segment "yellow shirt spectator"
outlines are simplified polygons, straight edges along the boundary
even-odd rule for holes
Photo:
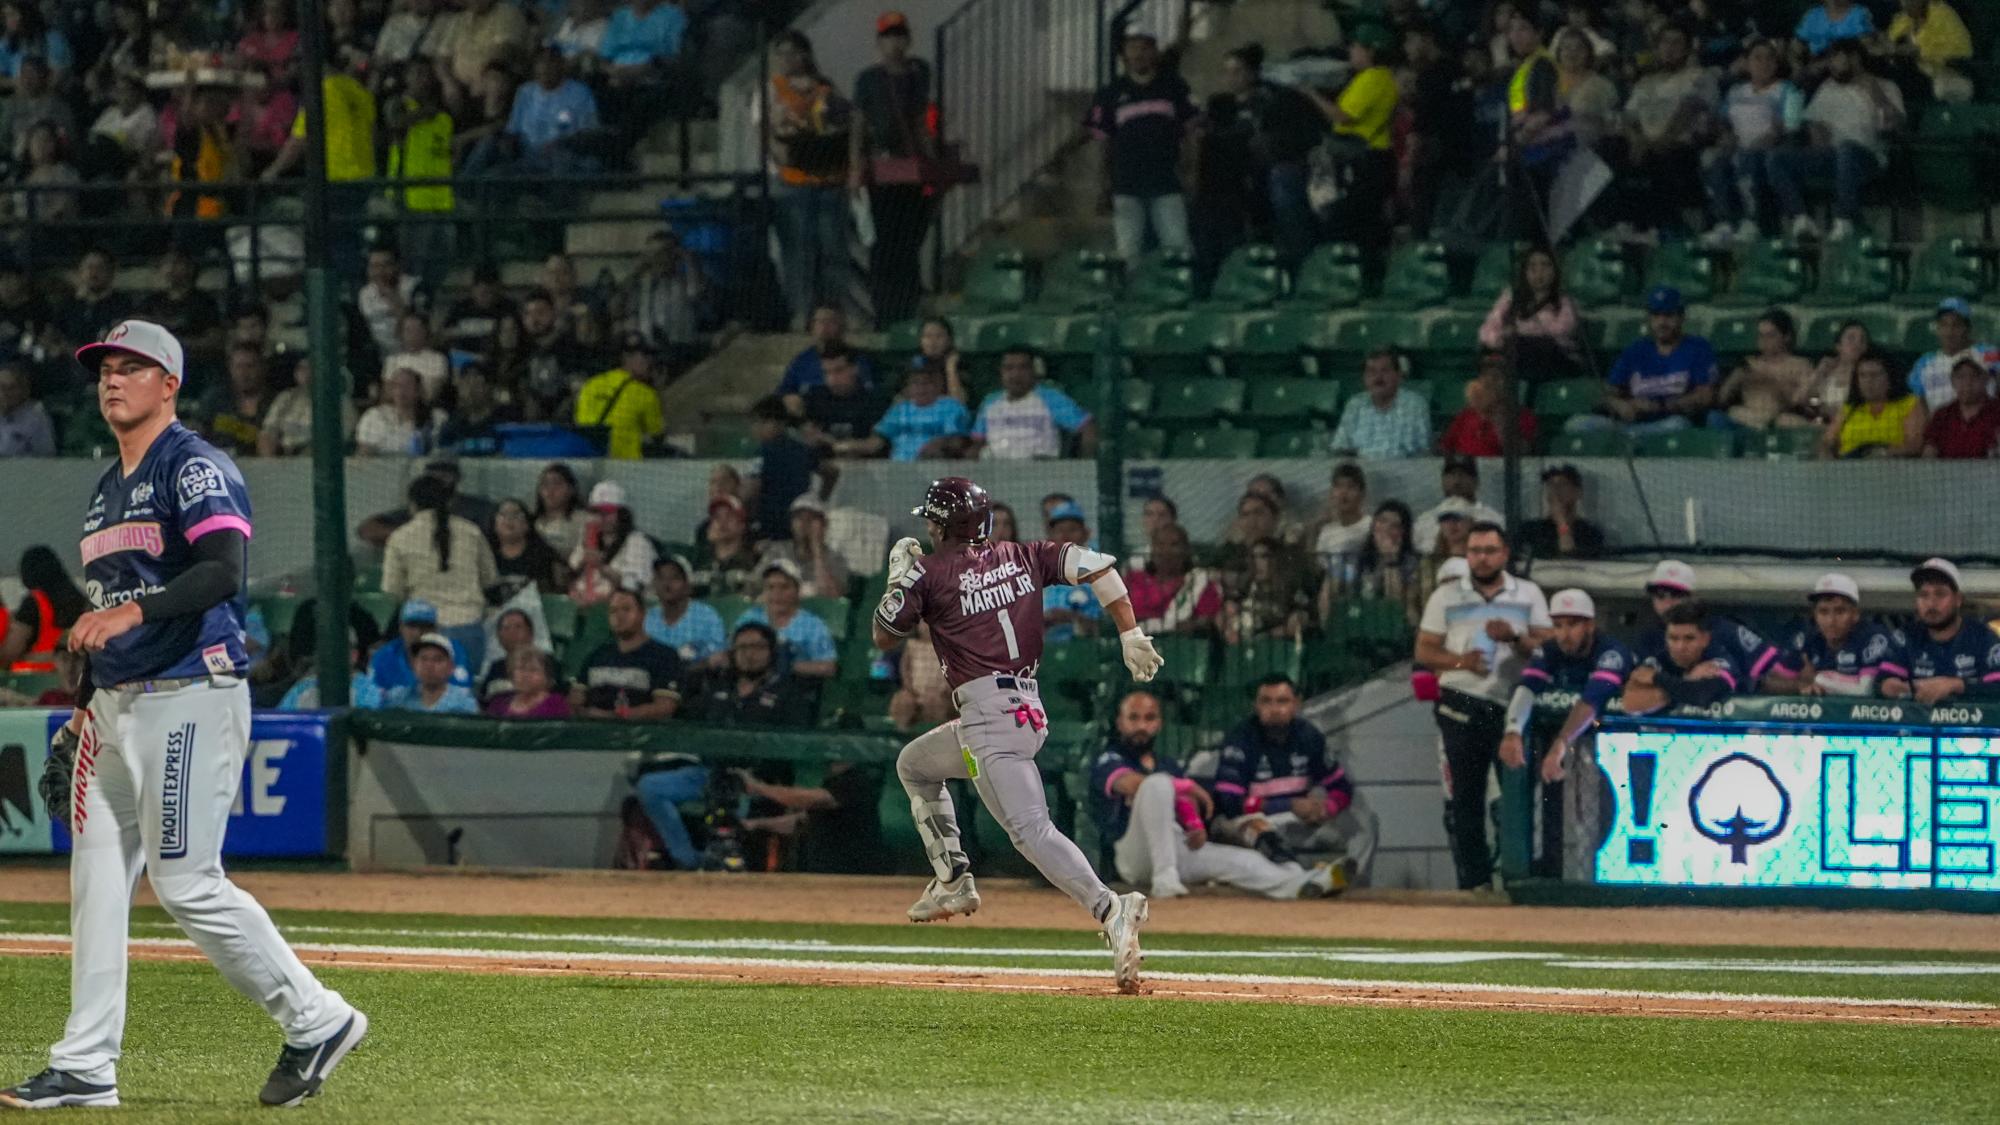
[[[1365,141],[1371,150],[1386,151],[1390,146],[1391,122],[1400,97],[1393,72],[1387,66],[1374,66],[1354,75],[1335,103],[1351,119],[1348,124],[1335,126],[1334,133],[1353,136]]]
[[[360,82],[345,73],[329,73],[323,77],[322,85],[326,131],[326,169],[328,182],[340,182],[371,178],[375,175],[374,129],[376,110],[374,98]],[[293,138],[304,138],[306,134],[305,116],[302,110],[295,118],[291,132]]]
[[[387,177],[418,180],[449,178],[452,174],[451,148],[454,132],[454,119],[445,111],[439,110],[430,116],[409,124],[400,142],[392,142],[388,154]],[[404,204],[408,211],[445,212],[453,210],[454,200],[451,187],[443,185],[404,188]]]
[[[640,459],[645,439],[664,433],[664,420],[657,392],[626,368],[620,366],[589,379],[579,390],[574,411],[574,423],[580,426],[604,426],[609,429],[608,456],[613,459]]]
[[[1912,42],[1917,49],[1920,68],[1933,76],[1949,62],[1971,58],[1974,52],[1970,34],[1961,17],[1945,0],[1931,0],[1922,27],[1916,27],[1908,11],[1900,12],[1892,21],[1886,34],[1892,47]]]
[[[1920,402],[1917,396],[1906,394],[1877,407],[1860,402],[1851,406],[1841,424],[1837,450],[1839,456],[1847,457],[1867,448],[1878,447],[1895,450],[1905,447],[1907,436],[1907,421]]]

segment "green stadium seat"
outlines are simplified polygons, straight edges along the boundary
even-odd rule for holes
[[[1302,421],[1316,419],[1332,421],[1338,419],[1341,405],[1341,385],[1332,381],[1297,378],[1274,378],[1250,383],[1249,403],[1243,412],[1244,417],[1268,431],[1296,429]]]
[[[1235,341],[1222,357],[1229,374],[1244,378],[1285,377],[1311,373],[1316,367],[1310,360],[1309,347],[1319,334],[1322,314],[1294,310],[1252,315],[1242,322]]]
[[[573,680],[578,676],[591,654],[609,640],[611,636],[605,605],[597,604],[580,610],[576,635],[560,650],[559,656],[565,678]],[[725,618],[725,629],[733,619]]]
[[[735,594],[725,594],[708,597],[704,599],[717,613],[726,629],[733,629],[738,619],[749,607],[752,603],[751,599]]]
[[[1647,318],[1644,313],[1621,310],[1608,310],[1595,321],[1598,329],[1596,341],[1608,368],[1608,363],[1647,331]]]
[[[1911,265],[1911,277],[1908,289],[1895,297],[1895,303],[1904,307],[1929,309],[1945,298],[1954,297],[1977,300],[1987,294],[1991,287],[1984,264],[1982,248],[1973,239],[1947,236],[1932,240],[1917,253]]]
[[[1705,304],[1714,297],[1716,286],[1714,260],[1696,246],[1684,241],[1669,241],[1655,250],[1648,265],[1643,288],[1648,291],[1658,286],[1670,286],[1679,290],[1684,300],[1690,304]]]
[[[1193,299],[1195,286],[1193,265],[1188,255],[1176,252],[1158,251],[1141,258],[1128,277],[1125,290],[1118,304],[1134,312],[1156,312],[1186,308]]]
[[[1393,659],[1406,656],[1413,638],[1403,603],[1393,599],[1352,598],[1337,603],[1327,629],[1342,648],[1374,660]]]
[[[1701,429],[1689,429],[1683,431],[1642,436],[1633,443],[1633,453],[1637,457],[1691,459],[1729,459],[1735,456],[1735,434],[1730,431]]]
[[[1607,385],[1604,380],[1587,377],[1581,377],[1550,382],[1537,387],[1531,407],[1539,417],[1564,418],[1594,412],[1607,395]]]
[[[1165,430],[1155,427],[1135,427],[1127,430],[1123,436],[1124,453],[1126,457],[1138,460],[1157,460],[1163,457],[1167,447],[1168,437]]]
[[[1813,459],[1817,455],[1823,431],[1813,427],[1778,428],[1749,435],[1744,442],[1744,456],[1759,457],[1771,460]]]
[[[1889,300],[1894,292],[1895,264],[1888,248],[1869,235],[1826,243],[1821,249],[1818,285],[1801,299],[1807,307],[1849,309]]]
[[[821,684],[818,705],[818,725],[824,729],[855,729],[864,726],[868,720],[881,717],[885,708],[881,701],[869,691],[869,684],[865,680],[837,679]]]
[[[1215,378],[1170,379],[1158,384],[1150,420],[1180,422],[1213,420],[1219,417],[1232,417],[1243,412],[1246,386],[1241,380]]]
[[[1512,286],[1518,262],[1530,247],[1525,243],[1510,243],[1504,240],[1496,240],[1485,247],[1477,258],[1468,294],[1454,299],[1449,304],[1453,309],[1482,316],[1490,310],[1501,294]]]
[[[851,608],[848,599],[844,597],[816,597],[802,599],[801,607],[819,616],[826,625],[837,644],[849,634]]]
[[[1212,357],[1228,343],[1230,325],[1226,319],[1211,313],[1180,313],[1155,317],[1129,318],[1121,325],[1134,373],[1148,379],[1186,378],[1210,375],[1216,367]]]
[[[1752,354],[1757,350],[1759,314],[1723,314],[1710,322],[1703,333],[1710,342],[1717,355],[1722,358],[1725,374],[1735,357]]]
[[[749,430],[747,418],[728,421],[712,422],[696,432],[696,455],[707,458],[740,459],[758,456],[759,446]]]
[[[566,595],[552,595],[544,594],[541,599],[544,620],[552,641],[560,645],[575,637],[579,623],[578,606]]]
[[[1795,247],[1781,240],[1757,240],[1740,253],[1733,287],[1729,293],[1712,296],[1712,303],[1725,308],[1765,308],[1798,300],[1805,291],[1807,276],[1803,254]]]
[[[1299,645],[1283,638],[1254,638],[1224,648],[1220,672],[1220,683],[1225,688],[1246,686],[1269,674],[1282,673],[1298,681],[1302,676],[1302,653]],[[1235,709],[1242,709],[1239,702]]]
[[[1315,247],[1299,266],[1292,291],[1281,303],[1286,307],[1318,312],[1351,308],[1358,304],[1364,293],[1362,263],[1358,248],[1350,243],[1327,243]]]
[[[1428,384],[1426,395],[1430,401],[1434,418],[1449,419],[1458,414],[1466,405],[1465,394],[1475,379],[1469,374],[1453,373],[1413,382]]]
[[[1819,314],[1807,321],[1795,349],[1810,358],[1828,354],[1835,348],[1840,330],[1848,321],[1860,321],[1867,329],[1871,339],[1878,348],[1893,351],[1903,347],[1905,325],[1910,319],[1909,312],[1886,309],[1863,309]],[[1924,316],[1917,320],[1927,333],[1931,318]]]
[[[1250,459],[1258,456],[1259,436],[1254,430],[1240,429],[1204,429],[1178,433],[1172,438],[1168,456],[1173,459]]]
[[[1420,370],[1429,378],[1447,377],[1468,378],[1476,374],[1481,350],[1479,333],[1484,317],[1470,314],[1448,314],[1432,321],[1424,332],[1422,347],[1417,357]]]
[[[1167,634],[1155,638],[1155,646],[1164,661],[1159,677],[1161,681],[1168,683],[1200,685],[1206,683],[1210,677],[1213,640],[1207,635]]]
[[[1446,249],[1441,243],[1426,241],[1409,243],[1392,252],[1386,268],[1381,295],[1363,302],[1365,308],[1380,310],[1417,310],[1437,307],[1449,300],[1451,285]]]
[[[913,353],[918,350],[922,321],[913,319],[892,324],[884,334],[884,350],[894,353]]]
[[[1265,434],[1259,439],[1257,455],[1266,458],[1300,458],[1315,457],[1325,453],[1330,436],[1330,432],[1322,429],[1299,429]]]
[[[1606,239],[1580,242],[1564,255],[1562,271],[1566,290],[1577,304],[1585,309],[1620,304],[1634,289],[1632,271],[1623,247],[1619,243]]]
[[[1269,308],[1282,294],[1284,280],[1274,248],[1267,244],[1252,243],[1238,247],[1229,254],[1220,267],[1206,304],[1218,308],[1240,310]]]
[[[1054,346],[1059,325],[1054,319],[1043,315],[1021,314],[984,318],[975,325],[963,350],[968,356],[997,356],[1012,347],[1028,347],[1040,352],[1046,352]]]
[[[1365,355],[1378,347],[1393,346],[1407,354],[1415,352],[1421,344],[1421,328],[1414,317],[1377,312],[1346,318],[1335,328],[1329,350],[1321,359],[1321,369],[1337,378],[1359,375]]]
[[[1047,358],[1050,377],[1070,386],[1093,377],[1099,349],[1107,332],[1106,317],[1091,315],[1070,318],[1062,322],[1056,336],[1055,346]]]
[[[2000,106],[1935,104],[1925,111],[1915,139],[1907,145],[1911,172],[1919,196],[1926,206],[1961,213],[1984,211],[1995,201],[1996,139],[2000,139]]]
[[[1147,417],[1151,412],[1155,396],[1155,387],[1153,383],[1137,378],[1125,378],[1120,381],[1120,396],[1122,408],[1128,417]]]
[[[1016,247],[1004,245],[990,245],[980,251],[969,265],[962,293],[963,308],[973,312],[997,312],[1017,309],[1025,305],[1028,295],[1028,268],[1025,255]]]
[[[1585,457],[1625,457],[1631,455],[1631,440],[1619,430],[1575,433],[1558,433],[1549,442],[1549,452],[1551,456],[1572,458]]]
[[[1120,286],[1120,263],[1115,254],[1100,249],[1081,249],[1060,254],[1051,260],[1045,269],[1039,295],[1033,304],[1035,308],[1056,314],[1070,314],[1105,309],[1115,302]]]

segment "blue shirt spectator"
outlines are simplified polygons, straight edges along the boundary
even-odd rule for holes
[[[574,79],[565,79],[552,89],[539,82],[525,83],[516,91],[506,131],[519,137],[527,149],[536,150],[575,134],[598,127],[599,119],[595,98],[588,86]]]
[[[416,711],[437,714],[480,714],[480,708],[470,688],[457,683],[448,683],[435,703],[424,703],[420,689],[414,685],[385,692],[380,705],[381,709]]]
[[[1059,388],[1036,384],[1024,396],[1012,397],[1005,391],[993,391],[981,405],[971,433],[985,442],[985,456],[994,459],[1052,458],[1062,456],[1062,436],[1080,431],[1092,420],[1089,412]]]
[[[302,711],[317,710],[322,707],[316,673],[307,673],[288,690],[278,705],[278,711]],[[383,693],[366,673],[356,673],[350,677],[350,695],[354,709],[381,709],[385,706]]]
[[[830,630],[824,621],[809,610],[799,608],[783,627],[773,626],[763,605],[752,605],[741,614],[732,627],[732,631],[748,623],[762,624],[773,629],[778,636],[781,649],[787,665],[805,661],[815,662],[832,661],[837,658],[837,647]]]
[[[415,674],[409,659],[409,644],[403,636],[395,636],[379,647],[371,659],[368,674],[376,686],[386,693],[405,687],[412,687],[416,684]],[[454,640],[453,645],[453,683],[470,686],[471,676],[464,653]]]
[[[1103,611],[1092,589],[1087,586],[1046,586],[1043,591],[1045,623],[1044,639],[1045,646],[1063,644],[1074,640],[1078,632],[1076,624],[1071,621],[1047,623],[1047,616],[1059,611],[1073,614],[1075,618],[1095,622],[1102,621]]]
[[[1398,387],[1385,408],[1367,395],[1358,396],[1347,403],[1329,445],[1334,453],[1349,453],[1365,458],[1399,458],[1421,456],[1430,452],[1432,447],[1429,403],[1424,397],[1408,389]]]
[[[677,5],[656,0],[635,0],[612,13],[599,50],[600,57],[611,66],[640,66],[650,63],[669,61],[679,55],[687,21],[685,15]]]
[[[73,63],[73,55],[70,43],[62,31],[52,28],[44,31],[39,37],[20,42],[0,38],[0,75],[10,79],[18,77],[21,61],[30,56],[41,57],[58,76],[69,73]]]
[[[925,369],[910,372],[906,396],[895,401],[875,427],[875,434],[886,443],[889,457],[897,461],[915,461],[921,457],[926,446],[937,439],[964,436],[970,431],[971,419],[965,405],[954,398],[941,397],[938,374]]]
[[[820,350],[817,345],[805,349],[792,359],[785,368],[777,394],[803,396],[807,390],[825,383]],[[850,353],[854,359],[863,389],[872,389],[875,384],[875,371],[871,358],[859,353]]]
[[[1614,364],[1609,376],[1611,385],[1627,392],[1633,399],[1664,402],[1718,382],[1718,363],[1711,345],[1703,337],[1682,336],[1664,353],[1657,340],[1649,337],[1636,341],[1625,349]]]
[[[701,601],[689,601],[677,619],[668,624],[661,606],[655,605],[648,609],[642,628],[650,638],[675,650],[686,665],[698,664],[726,647],[724,626],[720,616],[712,607]]]
[[[1812,56],[1823,55],[1833,43],[1841,40],[1867,37],[1875,32],[1871,11],[1858,0],[1847,0],[1847,10],[1839,16],[1830,15],[1828,3],[1822,3],[1808,10],[1801,18],[1795,31],[1795,37],[1806,45]]]

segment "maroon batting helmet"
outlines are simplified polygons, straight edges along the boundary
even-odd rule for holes
[[[975,543],[985,541],[990,533],[992,520],[992,502],[988,493],[975,482],[963,477],[947,477],[934,480],[927,488],[921,505],[912,510],[912,515],[921,516],[942,526],[947,536]]]

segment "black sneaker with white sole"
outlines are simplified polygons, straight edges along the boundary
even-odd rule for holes
[[[319,1044],[308,1047],[285,1046],[259,1097],[264,1106],[291,1107],[318,1093],[324,1080],[338,1064],[367,1035],[368,1018],[357,1010],[349,1021],[335,1034]]]
[[[16,1109],[45,1109],[69,1107],[115,1107],[120,1104],[116,1086],[87,1083],[67,1072],[49,1068],[29,1079],[0,1091],[0,1106]]]

